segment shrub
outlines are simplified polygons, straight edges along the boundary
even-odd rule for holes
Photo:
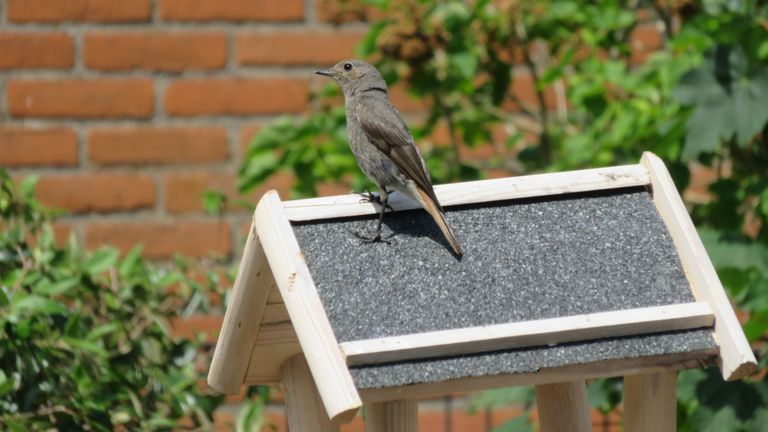
[[[213,411],[222,399],[204,394],[198,389],[199,369],[195,364],[199,345],[196,341],[174,338],[169,331],[169,320],[207,305],[208,296],[202,286],[187,278],[182,271],[150,266],[142,260],[138,246],[121,258],[119,251],[107,247],[88,252],[81,249],[73,235],[65,246],[57,246],[51,226],[51,213],[40,206],[33,196],[33,181],[26,180],[19,187],[0,169],[0,357],[0,429],[15,431],[44,430],[168,430],[191,429],[210,424]]]

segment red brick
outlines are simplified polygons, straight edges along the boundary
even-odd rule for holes
[[[234,174],[228,173],[193,172],[186,173],[170,174],[165,178],[165,205],[167,210],[172,213],[178,213],[199,212],[203,210],[202,195],[207,190],[217,190],[222,192],[231,200],[242,199],[250,201],[255,205],[260,197],[269,190],[276,189],[283,198],[289,196],[290,189],[295,179],[289,173],[279,173],[269,178],[256,189],[243,197],[238,194]]]
[[[208,115],[231,115],[274,114],[290,112],[301,112],[307,108],[308,90],[307,82],[303,80],[282,78],[267,78],[263,79],[193,79],[174,81],[169,85],[164,98],[165,109],[169,114],[183,116]]]
[[[113,165],[199,163],[226,161],[229,155],[227,131],[223,128],[215,127],[173,127],[161,128],[139,127],[103,128],[91,130],[88,137],[89,156],[92,161],[104,165]]]
[[[429,106],[428,102],[422,99],[418,99],[408,93],[404,86],[396,85],[389,89],[389,95],[393,105],[399,112],[404,113],[425,112]]]
[[[73,129],[67,128],[35,129],[4,127],[0,127],[0,165],[5,166],[75,166],[78,161],[78,148],[77,137]]]
[[[205,336],[204,343],[212,344],[216,343],[220,331],[223,323],[223,317],[219,315],[195,315],[185,318],[178,318],[171,320],[170,324],[172,333],[174,336],[193,340],[197,340],[198,336],[202,334]]]
[[[152,207],[155,202],[156,193],[153,180],[148,176],[132,174],[74,174],[72,175],[44,176],[39,181],[36,188],[37,196],[44,204],[58,208],[62,208],[75,213],[129,211]]]
[[[531,75],[528,71],[517,71],[513,76],[511,91],[512,96],[516,98],[523,106],[532,109],[537,110],[539,106],[539,102],[536,93],[535,83]],[[545,106],[549,109],[554,109],[557,105],[557,99],[554,91],[551,87],[544,90],[544,98]],[[516,103],[511,101],[504,104],[504,108],[510,110],[520,110],[520,106]]]
[[[343,59],[353,57],[355,45],[364,37],[362,32],[334,31],[292,32],[281,31],[279,32],[241,34],[237,36],[237,59],[241,65],[331,65]]]
[[[72,67],[74,60],[74,46],[71,37],[64,33],[0,33],[0,69],[25,69],[48,68],[64,69]]]
[[[316,14],[319,20],[323,22],[329,22],[337,25],[345,23],[356,22],[365,22],[383,18],[384,14],[378,9],[372,6],[366,5],[362,0],[316,0]]]
[[[696,163],[689,164],[691,178],[688,186],[684,193],[684,197],[686,201],[694,203],[705,203],[712,200],[712,195],[709,190],[709,186],[718,179],[718,173],[716,169]]]
[[[158,71],[180,72],[184,70],[201,70],[220,69],[225,65],[227,58],[227,35],[221,32],[152,32],[110,33],[98,32],[85,35],[84,61],[88,68],[106,71],[113,71],[135,69]]]
[[[365,432],[365,422],[359,411],[358,414],[349,424],[340,425],[340,432]],[[424,432],[429,432],[428,430]]]
[[[632,51],[631,58],[631,64],[638,64],[644,62],[651,53],[659,49],[663,46],[663,38],[661,33],[654,23],[645,23],[635,27],[630,35],[629,43]]]
[[[149,79],[96,79],[92,80],[68,79],[39,81],[23,80],[9,80],[7,87],[9,112],[14,116],[23,117],[90,118],[147,118],[154,113],[154,92],[153,81]]]
[[[113,245],[125,253],[138,244],[144,244],[143,255],[148,258],[169,258],[177,254],[195,257],[203,257],[212,254],[223,256],[229,256],[231,249],[229,226],[226,222],[201,220],[197,221],[184,220],[169,222],[103,222],[89,224],[85,230],[85,242],[87,247],[94,248],[104,244]]]
[[[283,0],[279,1],[267,0],[219,0],[215,1],[205,0],[159,0],[158,13],[163,20],[170,21],[193,21],[197,22],[210,21],[298,21],[303,20],[303,0]]]
[[[344,195],[352,193],[351,185],[351,181],[346,181],[342,180],[342,181],[334,183],[328,182],[321,182],[316,184],[317,192],[317,196],[325,196]]]
[[[149,21],[151,13],[151,7],[150,0],[12,0],[8,0],[7,7],[8,20],[12,22],[42,22],[53,23],[69,21],[88,22],[128,22]]]

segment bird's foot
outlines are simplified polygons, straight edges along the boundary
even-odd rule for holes
[[[380,231],[375,231],[375,232],[368,234],[357,232],[353,232],[354,235],[364,241],[362,243],[374,243],[383,242],[381,243],[391,244],[391,239],[394,235],[394,233],[384,237]]]
[[[394,211],[392,207],[387,202],[383,202],[380,195],[376,195],[369,191],[364,191],[366,192],[361,193],[361,198],[359,202],[362,203],[372,203],[380,205],[378,206],[382,206],[387,210]]]

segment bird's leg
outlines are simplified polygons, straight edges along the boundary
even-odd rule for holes
[[[362,197],[360,201],[361,203],[368,202],[380,205],[380,206],[391,211],[394,211],[392,207],[388,203],[388,196],[389,192],[384,188],[380,188],[381,191],[379,195],[375,195],[371,192],[366,190],[365,192],[361,193]]]
[[[380,207],[379,216],[375,232],[371,235],[366,235],[359,233],[355,233],[356,236],[368,242],[376,242],[380,241],[387,242],[381,235],[381,232],[384,215],[387,209],[394,211],[388,203],[389,192],[383,186],[380,190],[379,196],[373,195],[370,191],[364,192],[362,201],[377,203]]]

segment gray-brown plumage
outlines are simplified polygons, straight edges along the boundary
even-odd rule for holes
[[[402,118],[389,101],[386,83],[380,73],[374,66],[358,60],[345,60],[328,69],[316,71],[317,74],[333,77],[344,93],[350,147],[362,171],[378,186],[381,209],[376,233],[370,240],[379,240],[382,220],[387,206],[388,194],[394,190],[404,193],[420,203],[425,210],[431,215],[445,236],[455,253],[460,256],[463,252],[446,220],[443,210],[434,192],[430,177],[423,159],[414,143],[414,139]],[[377,200],[370,195],[370,199]]]

